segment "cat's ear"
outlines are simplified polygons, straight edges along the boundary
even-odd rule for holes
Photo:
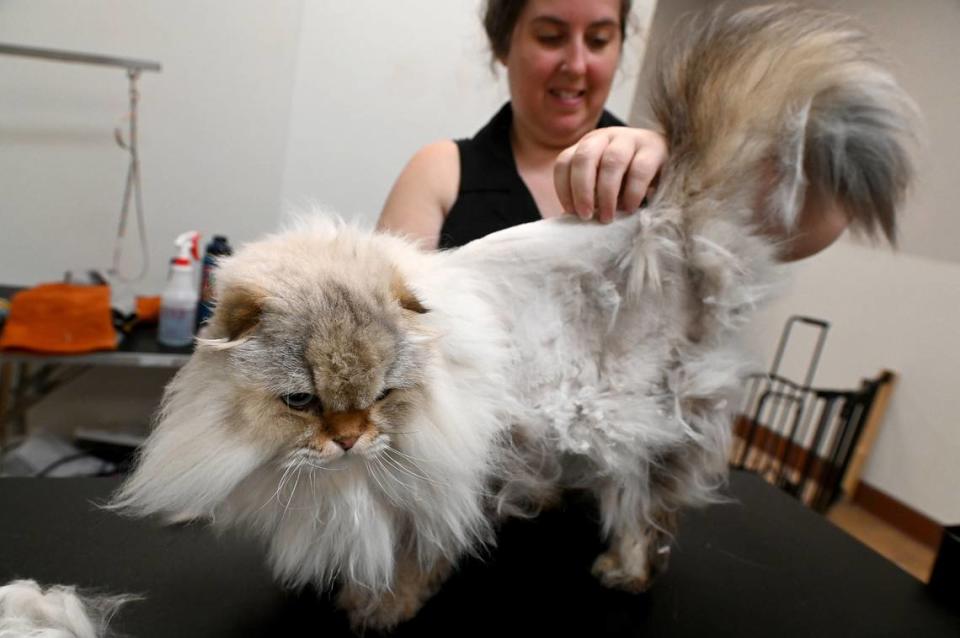
[[[420,301],[407,285],[403,278],[398,274],[394,276],[391,285],[391,293],[403,309],[420,314],[424,314],[429,311]]]
[[[210,322],[211,326],[210,336],[214,339],[197,340],[202,345],[210,345],[220,349],[229,347],[242,341],[244,337],[254,330],[260,321],[266,296],[263,292],[241,285],[229,286],[222,291],[217,301],[217,305]]]

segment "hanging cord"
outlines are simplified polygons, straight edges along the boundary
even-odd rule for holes
[[[149,257],[141,190],[137,127],[137,110],[139,99],[139,93],[137,87],[140,71],[136,69],[128,69],[130,105],[129,118],[129,140],[125,141],[119,127],[114,132],[116,141],[120,147],[129,152],[130,158],[117,235],[114,248],[113,262],[109,275],[125,283],[140,282],[146,275],[149,268]],[[127,226],[131,197],[135,197],[135,204],[142,255],[141,268],[135,277],[127,277],[121,272],[120,263]]]

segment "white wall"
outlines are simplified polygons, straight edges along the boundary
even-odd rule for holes
[[[150,241],[151,274],[137,292],[158,293],[162,286],[175,235],[193,227],[206,235],[220,231],[237,240],[248,240],[276,226],[300,22],[302,0],[208,2],[7,0],[0,4],[0,42],[154,60],[163,63],[162,73],[145,73],[141,80],[140,134],[144,200]],[[112,132],[127,111],[127,80],[121,69],[0,56],[0,282],[22,284],[58,279],[65,270],[110,266],[126,171],[126,155],[113,143]],[[127,243],[127,270],[135,272],[140,254],[136,242]]]
[[[943,524],[960,522],[960,445],[958,375],[960,347],[960,265],[864,247],[846,241],[797,266],[790,291],[756,318],[751,341],[764,355],[764,361],[770,361],[783,324],[791,314],[803,314],[828,319],[831,323],[824,352],[814,383],[817,387],[856,388],[862,377],[872,377],[885,367],[900,375],[879,435],[862,479]],[[791,345],[794,354],[809,352],[795,341]],[[788,371],[802,369],[785,360]]]

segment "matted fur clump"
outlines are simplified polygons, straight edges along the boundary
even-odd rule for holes
[[[80,596],[74,587],[57,585],[44,588],[31,580],[17,580],[0,587],[0,638],[107,638],[110,621],[119,608],[126,603],[139,598],[135,596]]]
[[[780,7],[709,16],[691,26],[664,60],[653,103],[672,150],[650,206],[608,225],[554,219],[512,228],[448,252],[424,252],[402,238],[362,231],[323,217],[247,246],[220,266],[217,310],[192,359],[168,387],[158,424],[115,504],[131,513],[206,514],[217,526],[252,529],[264,540],[276,576],[289,585],[340,586],[338,601],[357,626],[389,627],[414,615],[461,557],[494,540],[495,523],[504,515],[532,515],[564,488],[583,488],[596,496],[609,546],[593,567],[605,585],[640,592],[664,565],[677,509],[708,501],[725,476],[731,402],[743,361],[735,333],[776,286],[778,246],[758,228],[772,223],[790,229],[810,188],[841,202],[856,227],[894,237],[894,210],[911,176],[902,138],[907,131],[908,102],[857,32],[832,16]]]

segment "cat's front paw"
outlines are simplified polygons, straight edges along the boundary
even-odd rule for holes
[[[370,630],[380,632],[390,631],[400,624],[413,618],[420,609],[420,605],[393,600],[379,605],[371,609],[351,609],[346,611],[352,630],[356,633],[361,634],[365,631]]]
[[[598,556],[593,564],[592,573],[606,587],[626,591],[632,593],[639,593],[647,591],[653,583],[657,575],[666,569],[670,551],[669,545],[661,545],[647,551],[633,552],[629,555],[624,556],[612,549]]]
[[[346,612],[352,629],[359,634],[367,630],[380,631],[388,631],[413,618],[425,602],[422,597],[410,591],[376,595],[369,591],[358,587],[344,586],[337,597],[337,605]]]
[[[597,557],[593,564],[592,573],[605,587],[622,590],[632,593],[638,593],[646,591],[652,582],[645,569],[639,573],[626,569],[620,557],[616,552],[608,551]]]

